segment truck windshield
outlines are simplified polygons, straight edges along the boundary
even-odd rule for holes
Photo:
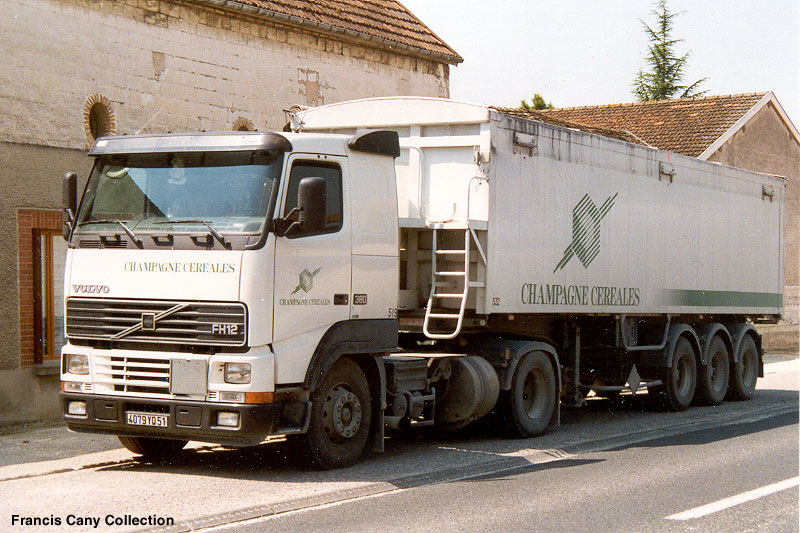
[[[262,150],[241,152],[170,153],[113,155],[101,156],[92,171],[77,218],[77,224],[81,231],[107,230],[106,225],[118,227],[120,221],[136,232],[163,232],[165,221],[198,221],[198,231],[206,231],[210,223],[218,232],[233,233],[260,233],[264,226],[273,182],[280,176],[283,153]],[[183,224],[187,231],[192,229],[190,224]]]

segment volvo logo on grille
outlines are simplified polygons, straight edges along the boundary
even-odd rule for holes
[[[187,307],[188,304],[178,304],[159,313],[141,313],[141,321],[115,334],[112,338],[119,339],[138,331],[151,331],[155,330],[155,325],[157,321],[167,317]]]
[[[142,313],[141,318],[141,329],[145,331],[155,331],[155,325],[156,321],[155,317],[155,313]]]

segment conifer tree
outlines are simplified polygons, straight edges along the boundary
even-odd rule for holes
[[[536,93],[532,99],[530,105],[525,99],[521,100],[520,108],[524,110],[533,110],[554,109],[552,102],[547,103],[543,97],[540,94]]]
[[[640,19],[646,33],[649,37],[650,43],[646,59],[651,71],[645,72],[640,68],[634,80],[633,86],[636,97],[641,101],[670,99],[677,95],[681,98],[690,98],[704,95],[707,91],[697,91],[698,87],[709,78],[703,78],[689,85],[683,85],[684,70],[689,56],[689,52],[679,57],[674,50],[676,44],[684,39],[674,39],[670,36],[673,29],[673,19],[680,13],[672,13],[668,9],[666,0],[658,0],[655,9],[650,12],[658,18],[655,30]]]

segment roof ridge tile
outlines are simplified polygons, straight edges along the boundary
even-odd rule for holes
[[[579,106],[553,108],[555,109],[541,110],[546,113],[567,110],[573,110],[620,107],[660,105],[678,102],[693,102],[701,100],[708,100],[728,98],[757,97],[762,98],[768,94],[768,90],[761,92],[755,92],[726,95],[716,95],[699,97],[683,98],[677,98],[661,100],[652,100],[636,102],[624,102],[608,104],[602,104]]]
[[[405,53],[427,57],[432,56],[451,64],[458,64],[464,60],[460,55],[409,10],[397,0],[202,0],[198,2],[230,10],[243,10],[251,15],[273,17],[286,24],[315,26],[317,30],[338,35],[349,33],[394,49],[405,49]]]

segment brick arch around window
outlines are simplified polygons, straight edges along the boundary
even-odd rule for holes
[[[256,129],[252,121],[248,119],[243,117],[239,117],[234,122],[232,128],[233,131],[255,131]]]
[[[93,146],[97,138],[103,136],[116,134],[116,117],[113,108],[109,99],[98,92],[88,97],[84,105],[84,127],[87,141],[89,146]]]
[[[57,358],[58,354],[42,354],[41,344],[42,324],[37,312],[37,305],[41,305],[39,301],[41,280],[38,270],[41,259],[39,241],[42,232],[60,231],[62,224],[62,213],[57,210],[19,209],[17,213],[18,231],[18,271],[20,350],[20,366],[24,368],[43,363],[44,359]]]

